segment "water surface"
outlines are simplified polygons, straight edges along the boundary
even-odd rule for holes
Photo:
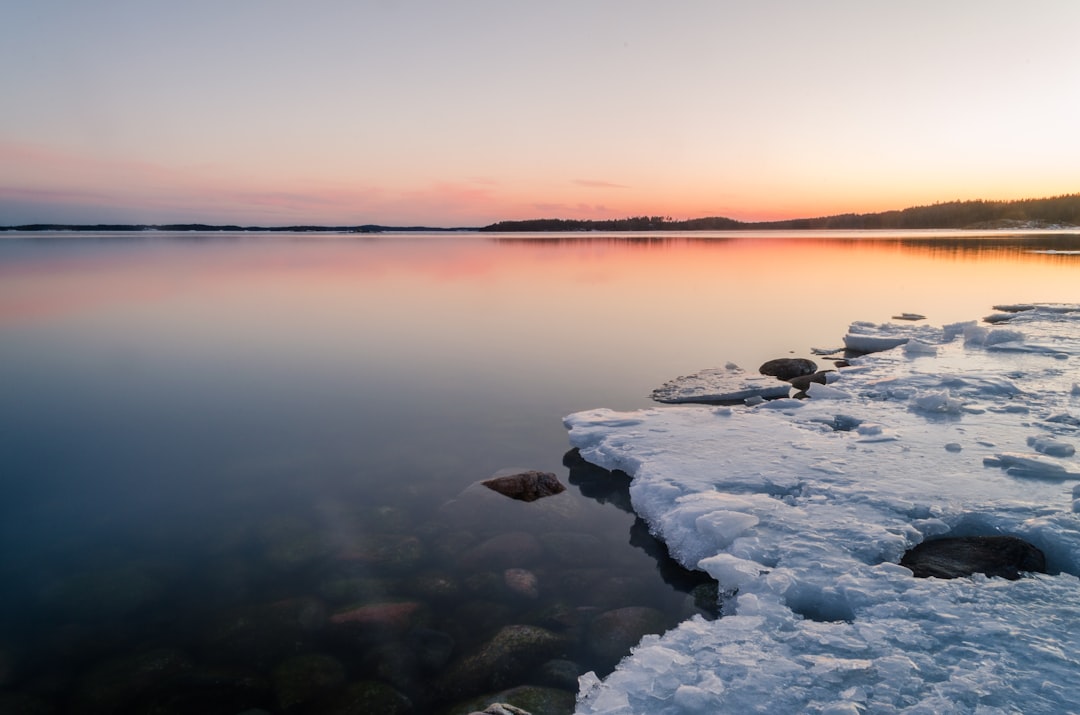
[[[732,361],[752,369],[765,360],[839,345],[848,323],[913,312],[941,324],[987,315],[994,303],[1076,301],[1080,257],[1073,234],[830,233],[468,235],[176,234],[0,234],[0,599],[0,684],[6,693],[67,711],[138,712],[168,689],[160,685],[99,700],[103,664],[145,652],[167,652],[184,675],[231,667],[232,686],[166,712],[205,711],[207,700],[278,711],[281,662],[302,653],[329,652],[343,665],[345,682],[386,682],[416,701],[449,705],[419,690],[508,624],[538,624],[574,642],[559,654],[581,667],[611,667],[585,643],[595,614],[624,606],[656,608],[674,625],[695,605],[626,511],[612,506],[620,497],[575,479],[552,520],[505,508],[520,524],[503,524],[487,504],[448,523],[443,505],[476,481],[508,468],[545,470],[571,482],[561,416],[592,407],[648,407],[648,392],[670,378]],[[514,529],[547,539],[545,550],[526,566],[540,579],[537,598],[505,591],[502,564],[483,564],[463,556],[485,540]],[[402,632],[328,637],[324,621],[352,604],[419,602],[422,614]],[[453,647],[438,663],[416,664],[393,648],[415,653],[415,633],[449,635]],[[228,629],[280,603],[293,604],[288,629],[276,614],[246,641]],[[331,713],[339,682],[301,711]],[[567,543],[600,545],[577,559]],[[452,592],[441,594],[421,577],[450,582]],[[275,626],[295,640],[282,647]]]

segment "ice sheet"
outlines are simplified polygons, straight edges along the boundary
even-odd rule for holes
[[[603,682],[590,674],[582,677],[578,713],[800,712],[823,713],[1056,713],[1080,711],[1080,466],[1073,447],[1080,442],[1080,306],[1000,306],[991,328],[970,323],[942,327],[856,323],[849,333],[866,346],[887,337],[896,348],[855,359],[820,395],[732,407],[676,406],[621,413],[598,409],[566,417],[571,442],[592,463],[630,473],[633,506],[684,565],[706,571],[720,581],[725,616],[711,622],[696,618],[663,635],[647,637]],[[977,575],[955,580],[916,579],[898,563],[905,550],[924,539],[944,535],[1015,534],[1044,550],[1050,573],[1012,581]]]

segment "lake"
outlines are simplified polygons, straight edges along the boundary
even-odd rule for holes
[[[810,348],[838,348],[849,323],[917,312],[936,324],[981,318],[999,303],[1078,302],[1080,234],[986,232],[636,233],[630,234],[0,233],[0,711],[105,713],[448,712],[486,694],[526,685],[555,712],[572,708],[575,677],[586,670],[608,671],[641,633],[661,631],[696,613],[712,618],[708,581],[676,567],[630,512],[620,478],[577,463],[569,452],[562,416],[596,406],[625,410],[653,405],[649,392],[674,377],[733,362],[751,370],[771,357],[810,357]],[[509,500],[474,484],[495,474],[526,470],[553,472],[569,489],[531,504]]]

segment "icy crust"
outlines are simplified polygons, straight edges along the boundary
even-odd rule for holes
[[[630,473],[633,506],[684,565],[711,573],[722,585],[724,616],[716,621],[692,620],[663,635],[646,637],[606,680],[582,676],[578,713],[802,712],[819,713],[1053,713],[1077,711],[1080,701],[1080,466],[1074,450],[1080,439],[1080,310],[1074,306],[1024,306],[996,328],[972,323],[929,330],[923,326],[889,327],[886,331],[933,346],[933,352],[895,349],[856,359],[827,389],[827,399],[777,400],[752,407],[662,407],[626,413],[595,409],[566,417],[571,442],[592,463]],[[897,563],[905,550],[925,539],[946,534],[1017,534],[1044,550],[1050,573],[1013,581],[976,576],[956,580],[917,579]],[[993,349],[996,330],[1010,330],[1008,343],[1053,347],[1053,351]]]
[[[749,373],[733,363],[729,363],[723,368],[706,369],[688,376],[682,376],[670,381],[653,391],[651,396],[653,400],[663,403],[720,403],[741,401],[755,398],[770,399],[787,396],[792,390],[791,384],[779,380],[775,377]]]

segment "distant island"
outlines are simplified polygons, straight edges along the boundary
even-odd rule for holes
[[[318,232],[357,233],[408,232],[570,232],[593,231],[654,231],[813,230],[934,229],[965,229],[974,230],[1080,228],[1080,193],[1046,198],[1005,201],[956,201],[875,213],[859,214],[851,213],[822,217],[776,221],[746,222],[724,217],[710,217],[680,220],[659,216],[642,216],[602,220],[564,219],[555,218],[503,221],[481,227],[446,228],[419,226],[387,226],[375,224],[348,226],[294,225],[273,227],[200,224],[97,224],[73,225],[44,223],[1,227],[5,231],[105,231],[118,232],[155,231],[186,232]]]

